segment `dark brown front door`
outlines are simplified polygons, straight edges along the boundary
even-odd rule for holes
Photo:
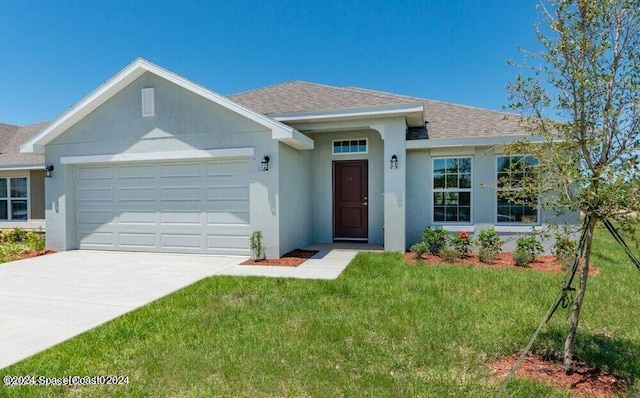
[[[339,240],[368,240],[368,160],[351,160],[349,161],[337,161],[333,162],[333,193],[334,239]]]

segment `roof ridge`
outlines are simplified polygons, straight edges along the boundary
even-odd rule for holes
[[[398,94],[377,90],[368,89],[350,86],[344,87],[356,91],[360,91],[374,93],[396,97],[400,97],[438,104],[441,104],[477,110],[517,116],[523,116],[516,113],[501,111],[474,106],[450,102],[446,101],[429,99],[420,97],[416,97],[402,94]]]

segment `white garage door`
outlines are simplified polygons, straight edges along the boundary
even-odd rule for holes
[[[83,249],[108,250],[249,255],[248,238],[250,234],[250,208],[249,183],[255,172],[248,161],[208,162],[191,162],[130,164],[78,166],[76,176],[76,219],[79,247]]]

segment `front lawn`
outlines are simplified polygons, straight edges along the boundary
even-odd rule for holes
[[[156,396],[179,397],[218,396],[274,397],[293,396],[325,397],[330,396],[378,397],[397,396],[494,396],[500,385],[485,362],[522,350],[557,293],[563,275],[520,269],[493,269],[477,267],[407,265],[400,255],[361,253],[337,281],[317,281],[230,277],[212,277],[1,371],[2,375],[41,375],[49,377],[113,375],[128,376],[130,384],[117,386],[4,388],[2,396]],[[626,259],[610,238],[600,231],[594,260],[601,272],[590,279],[576,351],[578,358],[630,379],[640,377],[640,297],[638,293],[640,274]],[[568,310],[561,310],[551,321],[534,348],[540,351],[561,350]],[[569,393],[529,381],[515,380],[508,390],[510,396],[565,396]],[[640,390],[632,384],[632,394]]]

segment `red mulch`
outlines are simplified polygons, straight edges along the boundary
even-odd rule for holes
[[[457,260],[451,265],[471,265],[483,267],[498,268],[502,269],[509,268],[521,268],[547,272],[562,273],[566,272],[562,268],[562,264],[552,255],[544,255],[540,256],[532,263],[525,267],[516,266],[513,257],[512,253],[500,253],[493,264],[484,263],[479,260],[478,256],[475,252],[468,257]],[[431,254],[424,255],[418,260],[413,252],[407,252],[404,256],[406,261],[411,264],[417,264],[419,263],[429,265],[445,263],[445,261],[439,257]],[[598,269],[591,263],[589,271],[590,276],[598,273]]]
[[[56,251],[50,250],[46,250],[43,252],[41,252],[33,250],[20,256],[20,258],[30,258],[39,256],[44,255],[56,253]]]
[[[582,363],[575,363],[575,372],[571,375],[566,375],[562,363],[555,360],[545,360],[538,356],[529,354],[523,361],[517,371],[516,376],[523,379],[532,379],[539,382],[545,382],[557,387],[570,390],[572,396],[584,397],[607,398],[616,396],[625,392],[628,386],[625,380],[615,377],[595,368]],[[519,356],[517,353],[510,357],[501,358],[489,363],[496,377],[501,381],[505,379],[517,361]]]
[[[279,266],[296,267],[303,263],[308,259],[309,259],[319,252],[315,250],[308,250],[296,249],[284,255],[279,259],[249,260],[242,262],[241,265],[260,265]]]

